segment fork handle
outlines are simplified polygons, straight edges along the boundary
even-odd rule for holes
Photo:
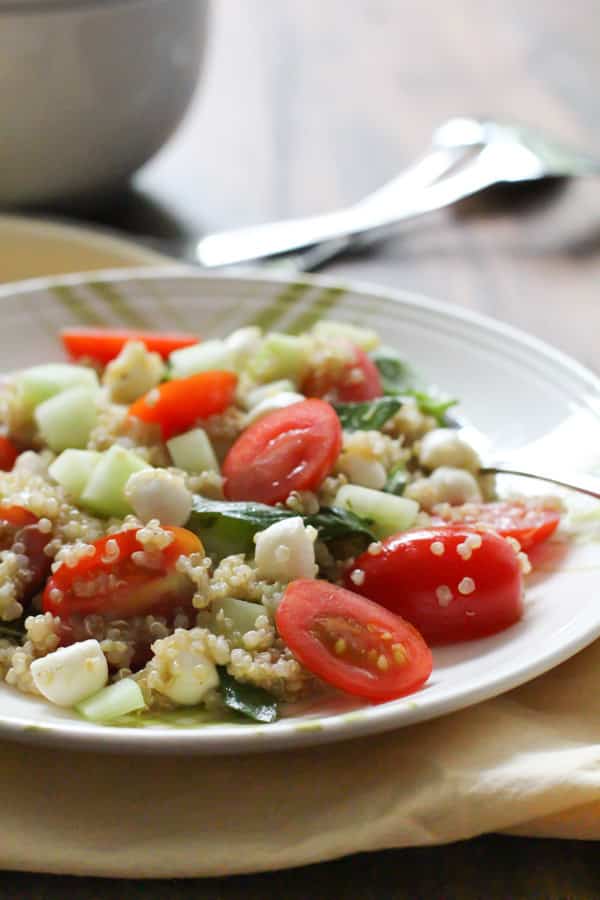
[[[484,467],[480,469],[480,474],[508,475],[529,478],[539,480],[578,492],[600,500],[600,478],[582,474],[577,474],[576,479],[561,472],[555,471],[546,473],[526,471],[502,467]]]
[[[497,174],[475,156],[456,174],[442,175],[431,183],[408,185],[408,179],[395,179],[364,200],[344,210],[310,217],[287,220],[212,234],[201,239],[196,245],[195,254],[201,264],[208,267],[229,265],[295,251],[333,239],[350,241],[357,237],[442,208],[489,186],[497,180]]]

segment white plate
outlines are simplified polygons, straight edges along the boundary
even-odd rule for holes
[[[301,330],[322,314],[373,326],[435,382],[461,398],[461,411],[502,453],[544,439],[544,454],[600,445],[600,380],[575,362],[534,339],[491,320],[425,298],[311,278],[292,283],[273,278],[203,276],[175,270],[142,270],[14,284],[0,289],[2,312],[1,351],[5,369],[61,356],[55,329],[68,323],[114,324],[195,329],[204,336],[223,334],[245,322],[258,322],[271,328]],[[301,715],[266,726],[224,724],[142,728],[99,727],[0,685],[0,735],[20,740],[117,752],[186,753],[239,753],[323,743],[394,729],[450,713],[520,685],[570,657],[600,635],[600,555],[594,542],[577,539],[570,546],[556,545],[555,555],[565,554],[560,564],[547,553],[528,590],[525,617],[520,623],[496,637],[435,651],[434,673],[425,688],[408,698],[374,707],[312,708]]]

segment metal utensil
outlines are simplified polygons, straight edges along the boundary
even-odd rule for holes
[[[448,206],[496,184],[537,180],[544,178],[600,174],[600,162],[588,155],[567,148],[533,129],[484,119],[457,118],[449,120],[434,132],[431,149],[420,162],[358,203],[338,211],[322,215],[267,224],[209,235],[195,243],[191,251],[195,260],[208,267],[228,265],[285,253],[331,241],[338,241],[336,253],[358,240],[380,236],[399,223]]]
[[[501,465],[497,466],[485,466],[479,470],[482,475],[510,475],[538,480],[581,493],[600,500],[600,478],[579,473],[574,477],[572,472],[566,472],[554,471],[549,473],[516,469]]]
[[[422,155],[404,169],[392,180],[357,203],[356,207],[373,210],[398,203],[403,198],[426,188],[454,170],[472,154],[483,134],[480,128],[455,127],[451,124],[469,120],[450,120],[434,132],[430,146]],[[311,241],[309,250],[294,258],[292,269],[307,271],[318,267],[345,250],[349,245],[357,242],[358,237],[341,232],[330,240],[319,242]],[[152,238],[144,236],[144,241],[155,247],[186,261],[204,265],[204,261],[199,251],[212,236],[202,239],[194,237]],[[311,220],[330,221],[338,212],[315,217]],[[257,226],[263,229],[280,226]],[[289,256],[287,262],[292,262]]]

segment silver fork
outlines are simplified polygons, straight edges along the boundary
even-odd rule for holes
[[[533,479],[578,492],[596,499],[600,500],[600,478],[578,473],[575,479],[571,473],[556,471],[550,473],[534,472],[527,470],[522,470],[502,465],[497,466],[485,466],[480,469],[481,475],[508,475]]]
[[[496,184],[521,182],[551,178],[600,174],[600,162],[589,155],[568,148],[533,129],[486,119],[457,118],[449,120],[434,132],[431,151],[416,167],[391,181],[361,201],[345,209],[322,215],[267,224],[209,235],[196,243],[192,251],[195,260],[208,267],[228,265],[296,251],[326,242],[337,241],[328,250],[338,252],[355,243],[380,237],[401,222],[444,208]],[[424,178],[430,164],[435,177]],[[435,160],[440,167],[439,175],[435,173]]]

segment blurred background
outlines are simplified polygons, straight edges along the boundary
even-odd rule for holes
[[[535,0],[524,5],[516,0],[456,0],[443,6],[430,0],[414,3],[391,0],[330,0],[326,2],[214,0],[209,13],[201,80],[181,125],[176,126],[188,100],[187,87],[145,103],[145,117],[157,121],[169,107],[173,118],[153,140],[167,142],[131,181],[101,189],[92,201],[66,206],[60,196],[38,204],[12,202],[4,207],[35,206],[46,215],[65,214],[133,236],[153,239],[153,248],[172,251],[162,240],[334,209],[357,200],[393,176],[427,146],[433,129],[450,115],[489,115],[540,127],[569,144],[600,154],[600,127],[596,95],[599,71],[594,0],[572,0],[567,4]],[[600,242],[600,181],[585,179],[564,184],[493,192],[407,225],[384,244],[328,265],[327,272],[413,289],[513,321],[595,365],[592,349],[582,339],[578,321],[595,313]],[[121,82],[110,85],[115,103],[144,95],[169,75],[163,60],[202,52],[202,39],[181,48],[182,34],[175,34],[173,11],[179,11],[181,32],[191,34],[183,15],[207,6],[204,0],[169,0],[169,11],[148,24],[147,33],[95,27],[96,43],[101,32],[106,55],[121,47]],[[134,77],[124,68],[126,60],[142,55],[152,35],[172,29]],[[102,14],[121,6],[147,16],[149,8],[166,8],[166,0],[119,0],[104,4]],[[114,131],[104,150],[134,142],[142,126],[131,116],[131,126]],[[32,0],[0,0],[0,11],[26,7]],[[70,140],[95,134],[92,118]],[[90,38],[78,62],[83,72],[93,44]],[[27,117],[27,96],[22,92],[18,114]],[[190,61],[186,77],[195,82],[197,73]],[[55,6],[58,0],[36,0],[36,6]],[[78,7],[98,6],[93,0],[79,0]],[[36,141],[43,146],[45,131],[38,129]],[[60,161],[61,147],[48,148]],[[39,92],[45,73],[36,72]],[[203,26],[204,17],[196,15],[195,28]],[[87,102],[95,104],[90,81]],[[571,316],[565,322],[564,305],[568,303]],[[67,102],[74,90],[65,87]]]

